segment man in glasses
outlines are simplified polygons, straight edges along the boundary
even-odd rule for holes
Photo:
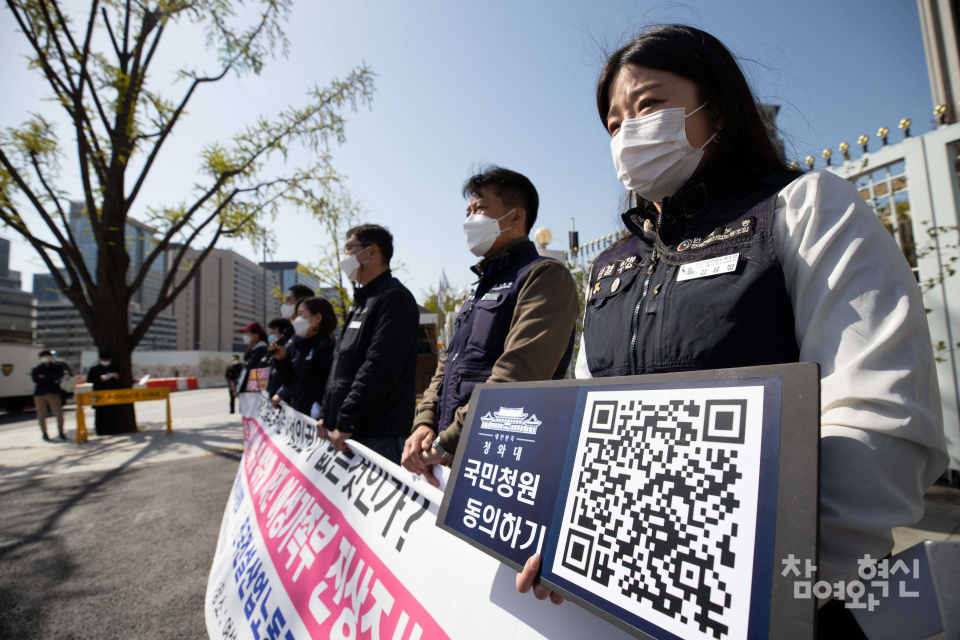
[[[354,302],[339,337],[322,404],[322,419],[317,423],[320,436],[331,440],[337,450],[343,450],[347,439],[351,438],[398,464],[414,413],[415,405],[415,379],[419,324],[419,309],[413,294],[391,274],[389,265],[393,252],[392,234],[380,225],[365,224],[350,229],[340,265],[342,273],[354,283]]]

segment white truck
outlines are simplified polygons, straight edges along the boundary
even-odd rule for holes
[[[39,354],[44,348],[32,345],[7,343],[0,343],[0,408],[12,412],[23,410],[27,406],[33,404],[33,394],[35,386],[31,376],[32,369],[40,362]],[[61,383],[63,399],[73,395],[74,375],[66,363],[59,361],[66,371]]]

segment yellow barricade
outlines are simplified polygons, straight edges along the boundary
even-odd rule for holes
[[[77,443],[80,444],[88,441],[88,437],[83,410],[84,405],[95,407],[102,406],[128,404],[139,401],[166,400],[167,428],[167,435],[172,435],[172,426],[169,394],[170,390],[168,386],[142,389],[126,389],[80,393],[76,394],[77,436]]]

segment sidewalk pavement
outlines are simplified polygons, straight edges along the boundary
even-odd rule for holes
[[[40,478],[67,473],[108,470],[157,462],[177,460],[228,449],[242,450],[243,442],[239,414],[230,415],[227,411],[228,397],[225,388],[181,392],[171,395],[173,433],[168,436],[165,431],[166,425],[165,403],[161,401],[135,403],[140,433],[101,437],[95,436],[92,408],[85,409],[90,440],[82,445],[76,444],[76,420],[74,410],[67,412],[65,418],[66,441],[58,439],[55,419],[47,417],[47,432],[53,436],[53,442],[43,441],[33,412],[4,416],[4,425],[0,433],[0,482]]]

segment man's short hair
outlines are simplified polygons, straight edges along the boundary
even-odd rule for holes
[[[529,234],[536,220],[539,204],[538,194],[532,182],[522,174],[503,168],[491,165],[483,169],[483,171],[469,178],[463,185],[462,193],[465,198],[475,195],[479,196],[481,187],[493,185],[495,194],[504,204],[505,213],[516,207],[523,208],[526,213],[526,233]]]
[[[380,250],[384,258],[385,265],[389,265],[391,259],[393,254],[393,241],[392,234],[385,228],[381,226],[373,224],[364,224],[349,229],[346,233],[347,240],[352,236],[356,236],[357,240],[362,244],[367,245],[376,245]]]
[[[51,351],[47,350],[44,350],[39,353],[39,357],[49,356],[53,355]]]
[[[293,284],[288,290],[297,300],[315,296],[315,292],[308,286],[301,284]]]
[[[292,322],[287,318],[283,318],[281,317],[272,319],[268,324],[268,329],[277,329],[279,333],[281,333],[292,325]]]

